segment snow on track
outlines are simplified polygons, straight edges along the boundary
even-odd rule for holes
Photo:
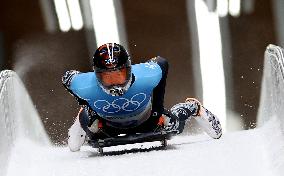
[[[109,176],[122,175],[140,176],[151,175],[163,176],[168,175],[185,175],[204,176],[211,175],[228,176],[253,175],[264,176],[277,175],[271,161],[271,157],[275,151],[268,150],[267,140],[271,134],[275,134],[275,123],[271,123],[266,126],[258,129],[238,132],[223,135],[220,140],[210,139],[207,135],[189,136],[182,136],[176,137],[169,141],[169,147],[165,150],[158,150],[157,143],[147,143],[146,147],[142,144],[138,144],[126,146],[110,147],[106,149],[105,155],[100,156],[94,148],[84,146],[80,152],[71,153],[67,147],[46,147],[37,145],[27,140],[19,140],[12,153],[11,160],[8,170],[8,176],[28,175],[31,176],[49,176],[53,175],[66,176],[76,176],[74,175],[86,176],[93,175],[98,176],[105,175]],[[156,145],[156,148],[148,148],[152,145]],[[125,148],[129,149],[126,151],[122,150]],[[136,148],[143,148],[141,151]],[[278,141],[273,141],[274,144]]]

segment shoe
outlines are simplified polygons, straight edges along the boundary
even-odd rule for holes
[[[221,124],[218,118],[208,110],[202,106],[201,106],[200,110],[200,114],[199,115],[194,117],[198,123],[207,134],[211,137],[215,139],[219,139],[222,135],[222,129]]]
[[[219,139],[220,138],[222,134],[222,130],[220,122],[216,115],[215,115],[208,110],[204,107],[202,105],[197,99],[193,98],[187,98],[185,102],[193,105],[190,107],[195,107],[195,113],[193,114],[193,118],[195,118],[198,123],[207,134],[211,137],[215,139]]]
[[[79,123],[79,118],[77,117],[75,122],[74,123],[70,128],[68,132],[68,146],[70,150],[70,151],[75,152],[80,150],[81,146],[85,143],[86,137],[86,133],[81,126],[80,121]]]

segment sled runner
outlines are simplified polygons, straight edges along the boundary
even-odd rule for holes
[[[98,148],[99,152],[99,153],[103,153],[103,147],[107,147],[121,145],[131,144],[147,142],[161,141],[162,146],[165,147],[167,146],[167,140],[172,139],[170,138],[174,135],[178,133],[176,131],[172,132],[158,131],[160,132],[141,133],[135,134],[131,134],[120,136],[112,137],[103,139],[95,140],[90,140],[88,141],[89,145],[90,145],[95,148]]]

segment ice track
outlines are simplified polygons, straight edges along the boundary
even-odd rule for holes
[[[55,147],[51,145],[35,110],[26,91],[14,72],[10,71],[1,71],[0,90],[1,105],[0,130],[1,134],[0,143],[0,176],[17,176],[21,175],[34,176],[86,176],[93,175],[97,176],[104,175],[108,176],[119,175],[143,176],[148,175],[183,175],[206,176],[210,175],[233,176],[257,175],[258,176],[272,176],[283,175],[284,171],[284,120],[282,116],[284,109],[283,58],[283,51],[278,47],[270,45],[265,53],[265,59],[261,98],[258,121],[259,125],[257,129],[224,134],[220,140],[214,140],[205,135],[189,136],[182,136],[176,137],[169,141],[169,145],[166,150],[159,149],[159,143],[149,143],[105,148],[105,155],[101,156],[93,149],[85,145],[80,152],[75,153],[69,152],[69,149],[65,147]],[[17,111],[11,110],[17,107]],[[21,109],[21,107],[25,109],[25,113]]]
[[[89,147],[84,147],[81,152],[72,153],[66,148],[45,147],[36,145],[29,141],[21,139],[14,149],[8,170],[8,175],[18,175],[22,173],[29,176],[38,175],[59,175],[63,176],[76,175],[86,176],[92,174],[97,176],[102,175],[112,176],[113,175],[132,175],[136,176],[155,175],[193,175],[197,176],[202,175],[251,175],[266,176],[274,174],[275,169],[272,163],[268,144],[265,142],[268,138],[265,133],[270,134],[269,130],[273,129],[273,123],[263,129],[253,130],[224,135],[222,139],[218,141],[209,139],[207,136],[179,137],[171,141],[167,150],[158,150],[157,148],[147,149],[150,146],[143,146],[141,151],[134,148],[141,148],[141,145],[130,145],[135,149],[125,151],[121,148],[113,147],[108,149],[105,156],[99,156],[97,152]],[[275,138],[274,144],[278,141]]]

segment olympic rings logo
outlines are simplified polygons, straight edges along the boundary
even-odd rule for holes
[[[106,100],[98,100],[94,102],[94,107],[100,110],[101,110],[106,113],[113,114],[121,111],[132,112],[137,110],[142,104],[146,99],[146,97],[147,97],[145,93],[137,93],[139,94],[135,94],[130,100],[126,98],[119,98],[112,101],[111,103]]]

